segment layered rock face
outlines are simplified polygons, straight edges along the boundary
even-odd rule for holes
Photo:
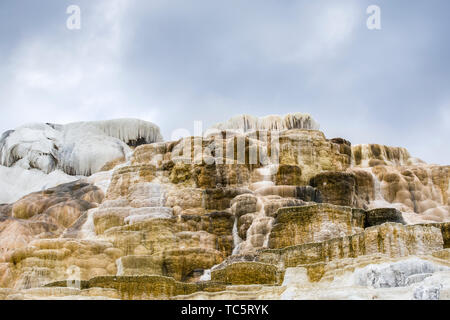
[[[0,230],[1,252],[6,254],[15,249],[26,247],[31,240],[48,238],[49,239],[59,238],[70,227],[88,210],[96,207],[103,201],[104,195],[100,189],[93,185],[79,181],[76,182],[64,184],[54,188],[30,194],[21,199],[13,204],[2,206],[0,210],[0,222],[1,220]]]
[[[262,118],[239,116],[213,127],[202,137],[189,137],[174,141],[163,142],[156,125],[134,120],[121,120],[60,126],[49,124],[23,127],[3,135],[0,146],[3,164],[26,171],[39,170],[44,177],[49,177],[58,169],[71,176],[73,181],[30,194],[0,206],[0,299],[304,299],[375,299],[450,299],[449,166],[429,165],[411,157],[405,149],[374,145],[353,146],[343,138],[327,139],[310,115],[292,114],[284,117],[270,116]],[[92,141],[109,141],[99,154],[84,146],[90,141],[79,138],[79,130]],[[37,143],[24,142],[22,137],[32,132]],[[65,151],[67,140],[76,142],[71,152]]]

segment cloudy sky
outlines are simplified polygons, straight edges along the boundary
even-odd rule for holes
[[[167,140],[176,128],[185,128],[193,132],[194,121],[203,120],[205,127],[243,112],[259,116],[297,112],[310,113],[320,124],[327,137],[343,137],[354,143],[375,143],[407,147],[412,155],[431,163],[450,164],[450,40],[449,1],[366,0],[303,0],[85,0],[1,0],[0,8],[0,130],[4,131],[29,122],[47,122],[62,123],[123,117],[136,117],[154,122],[160,126]],[[373,3],[381,8],[381,30],[368,30],[366,8]],[[67,7],[74,4],[81,8],[81,30],[67,30]]]

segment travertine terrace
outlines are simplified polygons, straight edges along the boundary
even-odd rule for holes
[[[0,140],[1,179],[0,232],[0,299],[450,299],[450,166],[428,164],[411,156],[405,148],[377,145],[353,145],[343,138],[326,138],[310,115],[297,113],[284,116],[253,117],[239,116],[214,126],[202,137],[188,137],[175,141],[164,141],[156,124],[132,119],[79,123],[66,125],[46,124],[27,125],[4,133]]]

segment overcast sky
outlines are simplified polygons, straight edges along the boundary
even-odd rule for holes
[[[74,121],[134,117],[154,122],[159,125],[165,138],[169,140],[174,129],[185,128],[193,132],[194,120],[203,120],[205,127],[242,113],[260,116],[296,112],[310,113],[320,124],[328,138],[343,137],[354,143],[376,143],[406,147],[412,155],[431,163],[450,164],[450,18],[450,0],[413,1],[401,0],[342,1],[248,0],[85,0],[81,1],[49,0],[1,0],[0,8],[0,130],[4,131],[29,122],[65,123]],[[71,3],[81,7],[81,30],[68,30],[66,9]],[[381,7],[381,30],[368,30],[366,9],[371,3]]]

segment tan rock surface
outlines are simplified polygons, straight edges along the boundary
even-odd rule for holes
[[[450,299],[449,252],[450,167],[427,164],[410,156],[406,149],[373,144],[356,146],[341,138],[327,139],[310,117],[297,116],[256,118],[245,116],[217,126],[216,132],[206,137],[189,137],[174,141],[140,145],[136,140],[132,155],[108,162],[100,172],[82,180],[27,195],[15,203],[0,205],[0,299],[220,299],[367,298]],[[80,288],[67,286],[74,270],[80,282]],[[406,277],[391,281],[395,269]]]

